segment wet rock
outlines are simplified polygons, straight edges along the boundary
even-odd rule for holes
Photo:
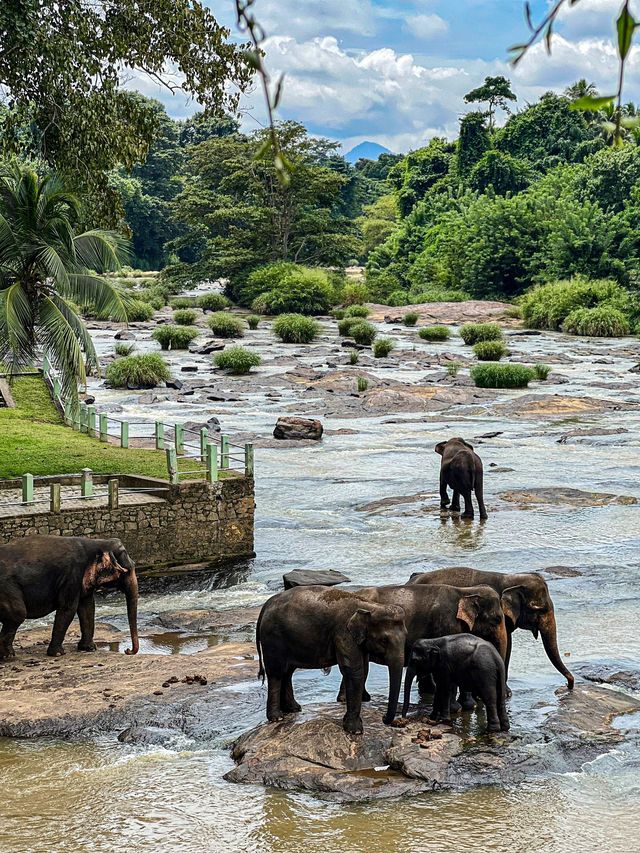
[[[578,577],[584,574],[582,571],[571,567],[563,566],[550,566],[543,569],[544,572],[557,577]]]
[[[198,346],[190,346],[189,351],[190,353],[202,355],[207,355],[225,348],[225,343],[218,341],[212,340]]]
[[[152,621],[152,625],[158,625],[168,631],[178,631],[198,634],[224,633],[231,636],[235,633],[245,633],[255,626],[260,608],[234,608],[220,611],[207,609],[168,611],[157,615]]]
[[[118,736],[118,741],[128,744],[150,746],[166,746],[175,740],[176,736],[175,730],[135,725],[135,724],[121,732]]]
[[[181,368],[181,372],[184,372],[195,373],[199,370],[198,365],[183,365]]]
[[[333,570],[302,570],[293,570],[283,575],[284,588],[289,589],[298,586],[316,585],[331,586],[340,584],[350,582],[350,578],[340,572]]]
[[[507,337],[539,336],[542,334],[539,330],[529,329],[523,329],[521,330],[511,331],[507,333]]]
[[[629,661],[618,661],[603,659],[597,659],[573,664],[574,673],[589,681],[602,684],[608,684],[634,691],[640,690],[640,668]]]
[[[505,403],[498,404],[493,407],[493,412],[501,416],[512,417],[561,417],[565,418],[579,416],[583,414],[600,412],[630,410],[638,408],[638,404],[628,401],[617,401],[585,396],[581,397],[573,397],[562,394],[546,395],[527,394]]]
[[[172,389],[177,390],[181,390],[184,385],[183,381],[173,378],[166,380],[166,387]]]
[[[93,405],[95,402],[95,396],[91,395],[86,395],[84,398],[83,402],[87,405]]]
[[[323,428],[322,424],[319,420],[306,418],[285,416],[278,419],[275,427],[273,433],[274,438],[280,440],[312,440],[317,441],[321,440],[323,432]]]
[[[564,434],[556,442],[560,444],[577,443],[592,443],[588,441],[583,441],[584,437],[618,435],[628,433],[629,430],[621,427],[617,428],[584,428],[573,430]]]
[[[210,432],[221,433],[221,425],[219,419],[213,415],[206,421],[187,421],[184,425],[185,430],[189,430],[198,432],[203,428],[208,428]]]
[[[116,340],[131,340],[136,341],[136,336],[133,332],[126,330],[120,330],[115,333],[114,338]]]
[[[395,507],[418,503],[425,503],[435,498],[435,492],[420,492],[415,494],[406,496],[392,496],[372,501],[356,507],[356,512],[375,513],[380,513]]]
[[[547,487],[503,492],[498,495],[504,501],[516,504],[523,509],[540,505],[555,506],[588,507],[615,505],[634,505],[639,502],[635,497],[631,496],[592,492],[562,487]]]
[[[628,372],[636,373],[640,373],[640,363],[639,363],[630,368]]]

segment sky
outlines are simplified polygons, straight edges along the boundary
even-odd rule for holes
[[[522,108],[548,90],[560,91],[583,76],[608,95],[616,89],[617,57],[613,36],[620,0],[583,0],[560,13],[550,57],[542,44],[536,45],[515,70],[508,63],[508,48],[527,39],[523,0],[255,0],[254,12],[269,37],[265,43],[267,68],[274,79],[285,73],[284,93],[277,117],[302,121],[313,134],[339,141],[345,151],[364,140],[378,142],[398,154],[422,146],[433,136],[456,137],[461,115],[477,106],[464,104],[463,95],[490,75],[501,74],[510,78],[518,99],[513,109]],[[161,90],[155,84],[139,79],[134,84],[146,94],[161,99],[172,117],[183,118],[198,109],[197,104]],[[249,132],[265,123],[260,93],[256,88],[242,99],[242,129]],[[640,100],[640,47],[631,49],[624,100]],[[219,22],[229,27],[237,38],[232,0],[205,0]],[[534,21],[540,20],[549,4],[543,0],[530,0]],[[640,0],[632,0],[632,10],[640,21]]]

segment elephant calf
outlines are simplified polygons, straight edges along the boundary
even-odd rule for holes
[[[405,679],[403,716],[406,716],[409,707],[411,687],[414,677],[432,675],[436,688],[431,716],[435,720],[451,721],[451,703],[457,688],[471,693],[485,704],[489,732],[508,731],[510,726],[505,704],[506,690],[504,663],[495,648],[483,639],[467,634],[460,634],[415,642],[413,646]]]
[[[461,517],[473,519],[474,515],[471,492],[475,492],[481,520],[488,518],[483,496],[483,468],[481,459],[472,446],[461,438],[453,438],[448,441],[438,443],[435,448],[435,452],[441,456],[440,487],[441,508],[446,509],[450,503],[447,488],[452,488],[453,496],[451,503],[451,511],[460,513],[460,496],[464,498],[465,507]]]
[[[357,594],[321,586],[295,587],[275,595],[263,605],[256,627],[256,640],[260,667],[259,676],[268,680],[267,718],[271,722],[282,720],[284,714],[301,710],[293,694],[292,675],[296,669],[327,669],[337,663],[345,681],[347,710],[342,722],[345,731],[355,734],[362,733],[361,704],[370,654],[378,662],[388,666],[390,676],[389,701],[385,724],[393,721],[400,691],[407,633],[402,608],[383,606],[360,599]]]
[[[103,540],[80,537],[36,536],[14,540],[0,548],[0,659],[14,658],[13,641],[18,628],[27,619],[42,618],[55,610],[55,618],[47,654],[53,657],[64,654],[63,643],[67,630],[77,612],[82,635],[77,648],[82,651],[93,651],[96,647],[93,641],[95,607],[94,590],[112,583],[125,592],[132,647],[126,654],[136,654],[139,647],[137,624],[138,587],[134,564],[121,541],[116,538]]]

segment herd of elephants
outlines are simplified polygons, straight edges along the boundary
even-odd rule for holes
[[[362,732],[361,703],[370,699],[365,684],[370,661],[389,668],[388,706],[383,722],[390,724],[395,720],[405,666],[403,717],[408,713],[412,683],[417,676],[422,693],[433,693],[432,720],[449,721],[456,710],[473,710],[477,699],[485,705],[488,732],[510,729],[505,700],[510,695],[507,680],[513,633],[518,627],[541,636],[547,656],[572,689],[575,680],[560,658],[553,603],[545,580],[537,573],[510,574],[463,568],[448,568],[413,575],[407,584],[345,590],[324,586],[298,586],[273,595],[262,607],[255,630],[261,678],[268,680],[267,717],[272,723],[301,710],[293,695],[292,676],[296,669],[328,669],[337,663],[343,679],[337,700],[346,702],[343,728],[354,735]],[[94,651],[95,589],[116,586],[125,593],[132,646],[126,654],[136,654],[139,648],[137,621],[138,587],[134,564],[120,539],[96,539],[79,537],[31,536],[0,546],[0,661],[14,657],[13,640],[22,622],[56,612],[47,655],[62,656],[64,636],[77,612],[81,633],[78,650]],[[486,517],[482,485],[482,463],[472,446],[459,437],[435,446],[441,457],[440,508],[459,513],[461,496],[465,504],[462,518],[473,518],[472,493],[476,498],[481,519]],[[447,489],[454,491],[450,503]]]

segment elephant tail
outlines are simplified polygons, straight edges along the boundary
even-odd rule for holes
[[[260,636],[260,629],[264,608],[262,608],[257,621],[256,628],[256,643],[259,665],[259,669],[257,677],[262,680],[262,684],[264,684],[266,675],[263,662],[262,651]]]

